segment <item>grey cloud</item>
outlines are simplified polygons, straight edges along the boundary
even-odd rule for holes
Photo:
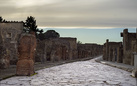
[[[38,25],[41,26],[54,26],[54,27],[58,26],[62,27],[66,26],[71,27],[75,26],[82,27],[96,27],[100,26],[105,27],[119,27],[123,26],[130,27],[137,27],[136,21],[137,23],[137,16],[136,18],[137,12],[136,10],[137,6],[137,0],[100,0],[102,1],[96,0],[59,0],[54,3],[38,5],[34,5],[34,6],[18,8],[14,6],[0,6],[0,9],[6,9],[4,10],[0,10],[0,12],[2,16],[7,18],[8,19],[13,19],[13,18],[18,20],[20,19],[25,20],[27,16],[29,16],[31,15],[36,17]]]

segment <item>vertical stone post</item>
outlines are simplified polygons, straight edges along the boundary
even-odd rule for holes
[[[136,30],[136,47],[135,45],[136,49],[136,52],[132,53],[134,54],[134,70],[132,72],[132,76],[137,78],[137,28]]]
[[[104,44],[103,47],[103,60],[106,60],[106,44]]]
[[[124,29],[123,34],[123,63],[127,63],[127,51],[129,46],[128,41],[129,43],[128,36],[128,29]]]
[[[137,53],[136,52],[132,53],[134,54],[134,70],[132,72],[132,76],[137,78]]]
[[[36,38],[34,34],[22,34],[20,39],[19,42],[18,50],[19,54],[18,63],[17,61],[16,75],[30,75],[34,74],[34,58],[36,47]]]
[[[122,53],[122,49],[123,48],[119,47],[117,49],[117,61],[118,63],[122,63],[122,56],[123,58]]]
[[[137,53],[134,53],[134,66],[137,70]]]
[[[108,60],[109,56],[109,40],[107,38],[106,43],[106,60]]]

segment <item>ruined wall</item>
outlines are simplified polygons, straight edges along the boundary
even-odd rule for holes
[[[46,60],[46,56],[45,45],[45,41],[43,41],[37,40],[37,44],[36,51],[35,60],[36,62],[40,62],[44,63]]]
[[[103,46],[95,44],[79,44],[77,45],[78,49],[78,58],[83,58],[90,57],[94,57],[102,54],[103,50]]]
[[[7,48],[6,50],[4,43],[3,45],[1,34],[0,36],[0,68],[8,68],[10,64],[9,52]]]
[[[108,38],[106,41],[106,42],[103,47],[103,59],[109,61],[117,62],[121,63],[122,61],[123,55],[123,51],[122,53],[123,49],[122,46],[122,42],[109,42]]]
[[[21,32],[22,32],[23,28],[23,22],[4,22],[6,23],[1,22],[0,25],[0,33],[2,40],[2,44],[5,44],[0,46],[5,46],[6,49],[9,50],[10,64],[16,64],[17,60],[17,43],[19,42],[17,42]]]
[[[53,39],[48,39],[41,41],[38,42],[36,57],[37,60],[35,61],[41,61],[43,64],[45,61],[57,61],[64,60],[68,60],[72,59],[77,58],[77,51],[76,38],[57,38]],[[44,62],[42,62],[43,60]]]
[[[134,43],[132,42],[136,40],[136,33],[130,33],[129,34],[128,29],[124,29],[123,33],[121,33],[121,37],[123,37],[123,56],[124,54],[123,59],[123,63],[131,65],[135,64],[134,63],[133,54],[134,50],[133,49]]]
[[[78,46],[76,42],[77,40],[76,38],[62,37],[61,38],[49,39],[41,41],[38,42],[37,49],[36,59],[39,59],[36,61],[53,61],[68,60],[80,58],[94,57],[102,54],[103,48],[103,46],[102,45],[92,44],[78,44]],[[43,59],[45,60],[40,60]]]
[[[77,58],[77,42],[76,44],[77,40],[76,38],[64,37],[60,37],[60,39],[65,41],[69,42],[69,44],[70,48],[69,48],[68,52],[71,52],[69,54],[69,58],[70,60],[73,59]]]

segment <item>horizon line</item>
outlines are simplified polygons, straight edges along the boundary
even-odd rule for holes
[[[137,29],[137,27],[37,27],[41,29],[46,29],[50,28],[55,29],[112,29],[121,28],[126,29],[130,28],[131,29]]]

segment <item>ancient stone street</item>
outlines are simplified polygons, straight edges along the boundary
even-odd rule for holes
[[[33,76],[17,76],[13,77],[0,81],[0,86],[135,86],[136,84],[136,79],[131,77],[131,73],[123,70],[98,63],[93,59],[90,60],[86,61],[81,61],[70,63],[65,64],[53,67],[40,70],[36,71],[36,73],[39,73]]]

